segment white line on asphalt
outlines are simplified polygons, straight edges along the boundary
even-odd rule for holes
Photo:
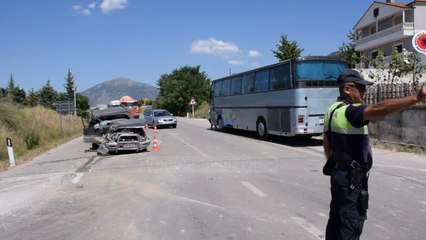
[[[175,137],[177,139],[194,150],[202,155],[206,157],[209,157],[206,154],[199,150],[197,148],[186,142],[174,134],[171,134],[171,136]]]
[[[224,210],[225,208],[223,207],[208,203],[203,202],[196,200],[187,198],[180,196],[173,196],[173,198],[174,198],[186,201],[195,203],[211,207],[220,209]]]
[[[262,197],[263,198],[269,196],[263,192],[259,189],[254,186],[248,182],[243,181],[243,182],[240,183],[242,184],[250,190],[260,197]]]
[[[291,217],[292,220],[303,228],[316,238],[322,240],[325,238],[324,233],[320,230],[308,222],[304,219],[300,217]]]
[[[75,184],[79,182],[81,178],[84,174],[85,173],[79,172],[75,174],[77,175],[70,181],[74,184]]]
[[[19,177],[15,177],[2,179],[1,178],[0,183],[7,182],[13,182],[30,180],[34,180],[43,178],[47,178],[61,176],[68,174],[68,172],[53,172],[55,173],[38,174],[25,176]]]

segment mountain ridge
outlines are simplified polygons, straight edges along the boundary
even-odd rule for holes
[[[108,104],[112,100],[117,100],[124,96],[129,96],[137,100],[147,98],[155,100],[159,92],[159,89],[149,84],[132,80],[125,77],[118,77],[110,80],[105,81],[85,90],[81,94],[89,98],[89,103],[92,107],[103,104]]]

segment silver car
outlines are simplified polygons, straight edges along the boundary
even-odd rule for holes
[[[144,113],[144,118],[147,124],[152,127],[156,126],[158,127],[162,127],[162,126],[166,127],[170,127],[176,128],[177,124],[177,119],[171,113],[164,109],[153,109],[151,110],[145,110]]]

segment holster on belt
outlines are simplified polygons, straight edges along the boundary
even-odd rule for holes
[[[367,189],[364,186],[364,182],[367,175],[368,170],[364,167],[361,166],[358,162],[354,160],[351,164],[352,169],[350,173],[351,177],[350,182],[351,183],[350,188],[358,192],[359,192],[359,206],[361,210],[367,210],[368,208],[368,203],[369,197]]]

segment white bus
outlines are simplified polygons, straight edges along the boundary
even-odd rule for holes
[[[281,136],[304,136],[308,137],[319,135],[323,132],[324,114],[329,106],[334,102],[339,94],[336,82],[338,76],[347,66],[346,62],[339,58],[322,56],[311,56],[307,57],[300,57],[218,79],[212,82],[210,109],[210,122],[212,128],[222,130],[228,128],[255,131],[260,139],[265,139],[269,134]]]

